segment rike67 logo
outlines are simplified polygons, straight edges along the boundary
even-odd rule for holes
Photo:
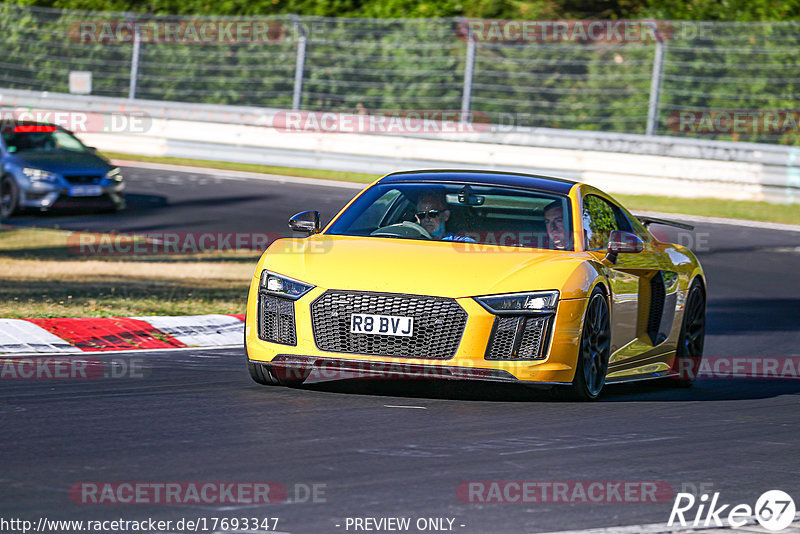
[[[764,528],[771,531],[779,531],[789,527],[794,520],[796,511],[795,504],[791,496],[780,490],[771,490],[762,494],[757,500],[753,508],[748,504],[739,504],[734,506],[720,503],[720,493],[716,491],[710,499],[708,494],[702,494],[698,499],[692,493],[677,493],[669,519],[668,526],[672,526],[676,523],[683,527],[709,527],[714,526],[721,527],[726,524],[735,528],[740,528],[754,519]]]

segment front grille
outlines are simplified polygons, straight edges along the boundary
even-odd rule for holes
[[[297,345],[294,308],[294,301],[270,295],[259,294],[259,324],[258,328],[259,338],[266,341],[288,345]]]
[[[317,347],[325,351],[396,357],[444,360],[454,357],[467,322],[467,314],[454,299],[436,297],[400,294],[328,290],[311,304],[311,313],[314,336]],[[414,318],[413,335],[408,337],[384,335],[350,333],[352,313],[390,315]]]
[[[65,176],[63,177],[71,184],[95,185],[100,183],[102,179],[102,176],[92,175],[75,175],[71,176]]]
[[[496,316],[492,332],[485,356],[485,360],[528,360],[544,358],[545,354],[547,334],[549,330],[550,316]]]
[[[60,195],[55,203],[50,207],[53,209],[90,209],[94,208],[103,209],[108,209],[114,207],[115,204],[112,198],[108,194],[104,194],[98,197],[71,197],[64,195]]]
[[[654,345],[664,341],[659,339],[659,329],[664,309],[666,293],[664,280],[660,271],[651,279],[650,306],[647,328],[647,333]]]

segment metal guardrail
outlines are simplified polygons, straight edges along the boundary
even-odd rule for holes
[[[134,151],[146,141],[157,142],[160,151],[157,155],[377,173],[406,168],[433,167],[481,167],[530,172],[544,172],[581,180],[599,175],[600,185],[627,192],[648,191],[648,184],[659,183],[659,195],[679,185],[687,191],[673,190],[675,195],[716,196],[718,189],[725,189],[729,198],[762,198],[778,202],[800,202],[800,148],[766,144],[725,142],[671,137],[517,127],[510,129],[497,125],[472,133],[408,133],[401,136],[382,134],[350,134],[315,132],[282,134],[273,127],[273,119],[284,110],[250,107],[179,103],[0,89],[0,108],[11,109],[65,110],[105,115],[134,113],[150,121],[148,131],[123,131],[107,134],[106,139],[125,137],[121,151]],[[438,147],[422,157],[420,147]],[[513,151],[513,155],[497,156],[502,150]],[[620,155],[609,163],[608,156],[612,154]],[[615,174],[628,176],[619,182]],[[244,134],[242,128],[257,128]],[[314,135],[313,144],[306,140]]]

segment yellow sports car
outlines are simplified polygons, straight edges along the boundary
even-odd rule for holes
[[[438,170],[394,173],[381,178],[362,191],[321,231],[318,211],[305,211],[292,217],[288,226],[308,237],[275,240],[260,258],[251,284],[246,313],[245,340],[249,372],[256,383],[298,386],[317,368],[325,377],[376,376],[490,380],[562,387],[579,400],[597,399],[606,383],[668,377],[678,386],[691,385],[702,356],[705,327],[706,281],[697,257],[687,248],[655,239],[646,226],[654,222],[692,229],[686,225],[632,215],[608,195],[591,186],[562,179],[506,172]]]

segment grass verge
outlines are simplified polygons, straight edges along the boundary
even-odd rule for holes
[[[691,199],[672,197],[662,197],[642,195],[614,195],[624,206],[634,213],[638,211],[654,211],[713,217],[750,220],[800,225],[800,206],[788,204],[776,204],[764,202],[748,201],[737,201],[708,198]]]
[[[79,256],[67,245],[69,232],[40,229],[4,229],[0,230],[0,270],[3,274],[0,286],[0,308],[5,318],[141,316],[152,315],[182,315],[220,313],[244,313],[247,290],[259,252],[213,252],[175,256]]]
[[[703,198],[691,199],[675,197],[664,197],[644,195],[613,195],[631,211],[656,211],[694,215],[753,220],[791,224],[800,224],[800,208],[796,205],[786,205],[752,201],[734,201],[712,198]],[[166,157],[153,157],[114,153],[103,153],[108,157],[113,159],[206,167],[227,170],[234,170],[302,177],[370,183],[379,177],[373,174],[356,173],[287,167],[282,167]]]

